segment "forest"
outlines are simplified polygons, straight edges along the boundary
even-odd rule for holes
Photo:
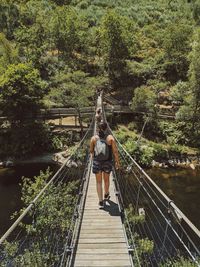
[[[200,150],[200,0],[0,0],[0,162],[10,157],[20,159],[45,152],[58,150],[60,141],[64,140],[64,136],[58,137],[53,134],[49,125],[36,117],[40,110],[60,107],[75,108],[79,116],[79,125],[86,119],[81,117],[81,108],[95,105],[96,93],[100,90],[127,106],[136,113],[143,112],[139,115],[126,118],[119,115],[114,118],[107,117],[112,123],[112,128],[119,141],[130,154],[143,167],[152,166],[152,161],[166,159],[172,156],[185,156],[194,155],[199,158]],[[52,266],[60,260],[60,248],[64,248],[66,233],[71,234],[71,219],[78,218],[76,206],[83,193],[78,189],[86,162],[86,149],[80,146],[73,155],[73,160],[82,163],[75,169],[66,167],[50,187],[48,192],[31,211],[32,223],[18,225],[36,242],[30,241],[30,250],[27,249],[29,243],[11,242],[4,243],[6,253],[0,251],[1,266],[8,266],[7,256],[18,266],[37,266]],[[41,172],[38,177],[21,179],[23,207],[11,217],[15,219],[33,199],[47,184],[52,174],[48,169],[45,173]],[[135,225],[145,223],[145,215],[139,216],[127,198],[125,213],[129,216],[140,258],[151,253],[155,249],[153,241],[135,234]],[[171,260],[164,255],[158,266],[163,267],[192,267],[197,265],[178,254]],[[190,192],[189,210],[195,204],[191,196],[199,193],[195,183],[188,191],[182,191],[181,196]],[[129,181],[132,174],[127,172],[133,166],[127,163],[122,181]],[[160,114],[171,115],[172,119],[161,119]],[[51,250],[54,245],[54,239],[58,248]],[[166,213],[170,215],[170,202]],[[143,266],[148,266],[145,258]],[[133,189],[137,188],[133,182]],[[47,230],[51,229],[51,236]],[[25,249],[20,249],[23,244]],[[88,146],[89,141],[84,145]]]
[[[95,93],[98,88],[130,105],[133,110],[151,113],[144,136],[152,141],[170,144],[176,152],[185,152],[199,147],[200,115],[200,0],[165,0],[115,0],[1,0],[0,5],[0,106],[1,116],[8,119],[1,121],[0,146],[0,157],[4,158],[9,156],[22,157],[54,148],[55,144],[52,134],[47,125],[35,118],[35,114],[42,108],[59,107],[75,107],[79,112],[81,107],[94,105]],[[129,128],[139,133],[146,118],[142,116],[139,123],[131,122]],[[175,116],[175,120],[159,120],[157,114],[162,111],[171,113]],[[129,142],[126,146],[128,150],[134,152],[133,144]],[[122,131],[117,134],[122,135],[121,140],[126,137]],[[153,152],[148,150],[147,156]],[[160,146],[157,151],[162,150]]]

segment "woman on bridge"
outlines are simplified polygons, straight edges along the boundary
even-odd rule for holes
[[[119,169],[120,165],[118,151],[117,146],[115,140],[113,136],[107,133],[107,123],[103,122],[102,122],[97,126],[99,127],[99,131],[97,135],[96,135],[91,138],[90,147],[90,151],[91,155],[93,158],[93,172],[96,176],[97,188],[97,192],[99,200],[99,206],[102,207],[104,206],[103,196],[102,183],[102,176],[104,180],[104,198],[105,200],[110,198],[109,193],[109,187],[110,183],[109,179],[111,171],[112,171],[113,163],[113,156],[111,155],[114,155],[115,165],[116,169]]]

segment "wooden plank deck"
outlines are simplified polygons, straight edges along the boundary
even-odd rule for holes
[[[96,183],[95,176],[91,173],[83,217],[80,234],[76,253],[74,267],[94,267],[99,266],[107,267],[111,266],[116,267],[132,267],[130,257],[128,253],[126,241],[122,224],[118,206],[116,202],[116,197],[114,193],[114,186],[112,181],[112,177],[110,177],[110,191],[111,199],[106,202],[104,209],[99,209],[98,204],[98,199],[96,191]]]

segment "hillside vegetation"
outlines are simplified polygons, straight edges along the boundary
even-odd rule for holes
[[[7,125],[1,125],[7,130],[0,135],[1,156],[6,156],[10,154],[21,156],[42,150],[51,145],[52,141],[46,126],[34,119],[34,115],[41,107],[64,106],[74,107],[79,111],[80,107],[90,105],[94,100],[95,91],[100,88],[118,97],[123,96],[123,100],[130,103],[133,110],[150,112],[152,116],[147,126],[149,133],[170,142],[199,148],[200,113],[200,0],[195,0],[139,0],[45,0],[1,0],[0,5],[0,109],[8,119]],[[175,125],[169,122],[161,123],[156,118],[157,111],[163,108],[168,109],[176,115],[176,121]],[[27,114],[33,117],[27,122]]]

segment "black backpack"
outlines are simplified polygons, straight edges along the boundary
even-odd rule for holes
[[[102,161],[108,160],[109,156],[109,149],[108,145],[106,141],[106,139],[102,138],[99,137],[96,142],[94,150],[94,154],[95,160]]]

